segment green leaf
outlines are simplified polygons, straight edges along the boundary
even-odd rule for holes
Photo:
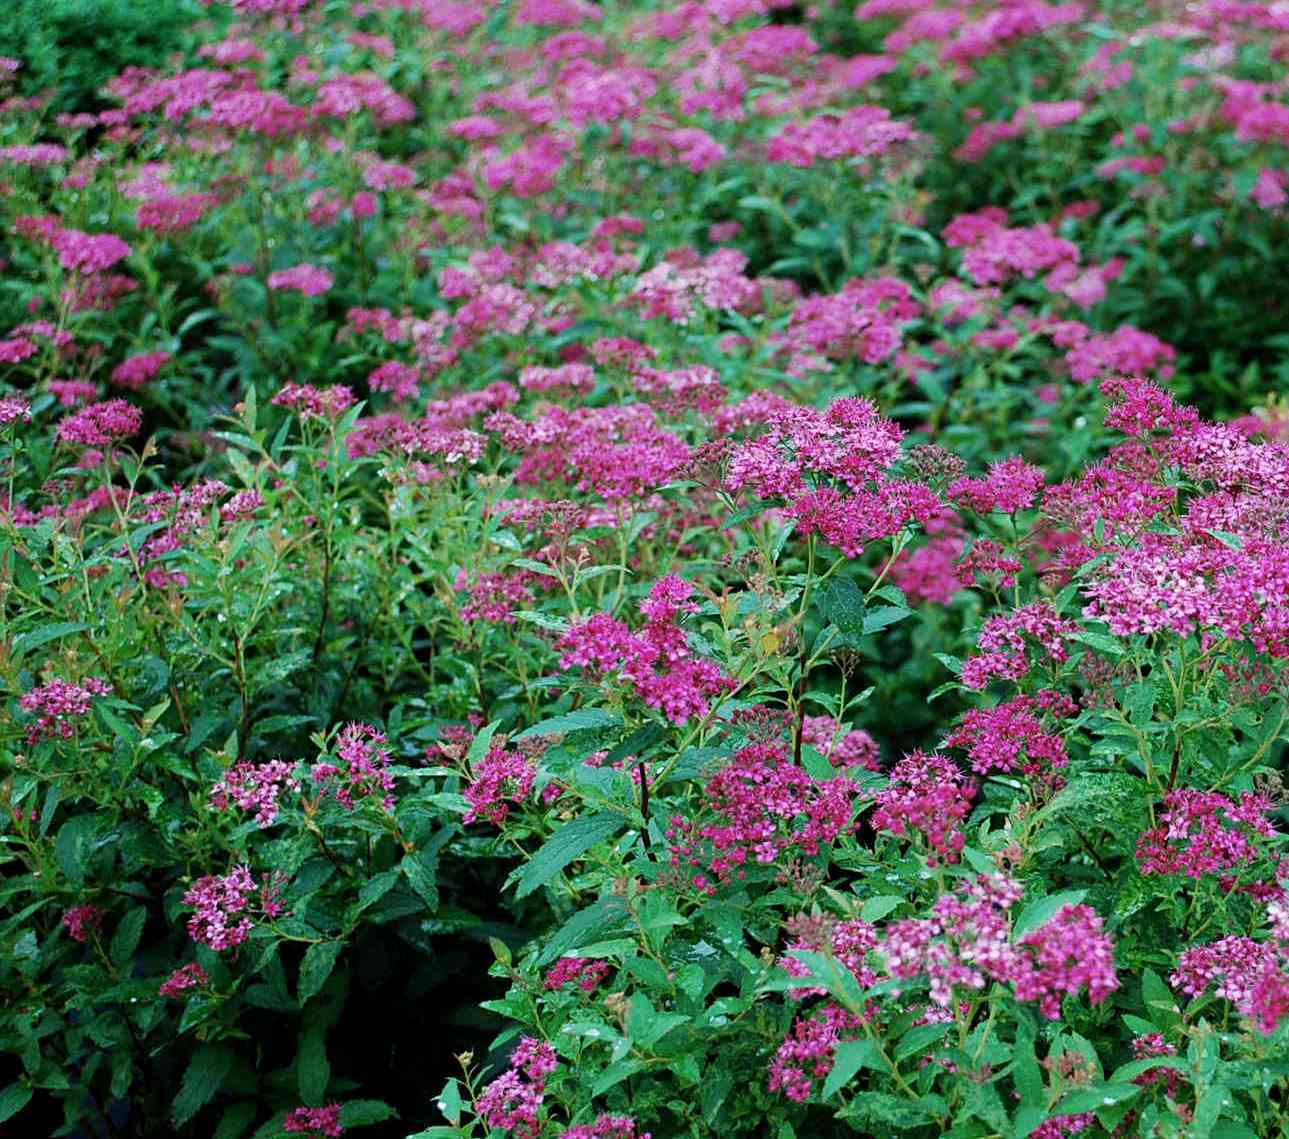
[[[1015,1045],[1013,1049],[1013,1081],[1021,1099],[1021,1105],[1027,1108],[1041,1109],[1045,1103],[1044,1087],[1041,1072],[1036,1058],[1035,1047],[1036,1033],[1028,1018],[1017,1022]]]
[[[597,1096],[602,1095],[610,1089],[641,1070],[646,1066],[644,1061],[632,1057],[628,1057],[611,1064],[596,1076],[590,1086],[591,1094]]]
[[[516,741],[540,735],[560,735],[593,729],[602,730],[621,726],[622,720],[620,716],[597,708],[584,708],[542,721],[524,730],[514,737]]]
[[[1133,1098],[1141,1093],[1142,1087],[1131,1083],[1121,1084],[1102,1083],[1076,1089],[1061,1100],[1054,1110],[1059,1114],[1076,1114],[1096,1111],[1101,1108],[1113,1106]]]
[[[119,923],[110,943],[109,956],[114,965],[122,967],[128,962],[135,952],[139,944],[147,918],[147,907],[140,906],[132,909]]]
[[[350,1100],[343,1105],[341,1111],[341,1122],[344,1127],[359,1127],[381,1122],[393,1118],[397,1118],[397,1111],[388,1104],[379,1100]]]
[[[1177,1024],[1181,1019],[1174,994],[1157,973],[1147,967],[1142,974],[1142,995],[1150,1018],[1157,1026],[1167,1029]]]
[[[621,929],[629,916],[624,899],[608,893],[589,906],[573,914],[547,941],[539,956],[537,964],[543,967],[609,932]]]
[[[457,1124],[460,1119],[462,1104],[462,1097],[457,1079],[449,1079],[436,1102],[437,1108],[450,1123]]]
[[[401,873],[399,868],[392,868],[368,879],[359,890],[358,899],[359,910],[364,909],[378,901],[388,893],[398,881]]]
[[[897,606],[883,606],[869,610],[864,619],[863,634],[871,634],[900,621],[912,615],[912,610]]]
[[[413,891],[432,909],[437,910],[439,903],[439,896],[437,888],[437,854],[422,850],[407,854],[402,861],[401,869]]]
[[[645,1048],[649,1048],[675,1027],[688,1022],[690,1018],[682,1014],[657,1011],[645,995],[639,993],[631,998],[626,1026],[634,1043]]]
[[[479,731],[472,742],[467,755],[467,763],[472,768],[487,755],[490,749],[492,740],[500,725],[500,720],[494,720]]]
[[[823,616],[843,632],[858,635],[864,632],[866,623],[864,596],[856,583],[847,578],[836,577],[825,583],[820,589],[818,595],[818,605]]]
[[[213,1099],[233,1067],[235,1054],[231,1048],[217,1044],[203,1044],[196,1049],[183,1077],[180,1090],[172,1105],[173,1120],[179,1125],[185,1124],[203,1107]]]
[[[0,1094],[0,1123],[7,1121],[23,1109],[31,1099],[33,1095],[33,1089],[28,1085],[17,1081],[7,1086]]]
[[[1036,900],[1022,910],[1013,928],[1013,938],[1017,939],[1047,923],[1065,906],[1079,904],[1087,895],[1087,890],[1076,890],[1063,892]]]
[[[1143,726],[1150,722],[1153,715],[1155,699],[1155,686],[1148,681],[1133,684],[1125,688],[1122,701],[1132,723],[1138,726]]]
[[[1112,656],[1122,656],[1126,651],[1125,647],[1119,640],[1108,634],[1088,631],[1083,631],[1068,635],[1066,639],[1081,643],[1099,652]]]
[[[91,846],[97,831],[98,821],[94,814],[78,814],[67,820],[59,830],[55,845],[56,858],[63,872],[72,883],[79,885],[84,879]]]
[[[836,1045],[834,1064],[826,1079],[823,1090],[823,1097],[826,1101],[848,1084],[861,1069],[866,1068],[878,1071],[887,1071],[888,1069],[875,1042],[868,1040],[857,1040]]]
[[[844,1113],[846,1118],[859,1120],[873,1130],[877,1130],[876,1125],[884,1125],[898,1129],[909,1129],[921,1127],[934,1122],[948,1112],[948,1106],[942,1097],[934,1095],[924,1095],[915,1100],[882,1092],[861,1092],[856,1095]]]
[[[230,1106],[223,1114],[219,1123],[211,1139],[238,1139],[252,1123],[257,1113],[257,1105],[251,1102],[242,1102]]]
[[[544,885],[587,850],[617,834],[623,826],[623,817],[613,812],[602,812],[594,815],[573,819],[558,829],[542,846],[519,874],[516,898],[522,898]]]
[[[330,1080],[330,1067],[326,1052],[325,1026],[315,1024],[305,1031],[300,1038],[297,1060],[297,1077],[300,1097],[305,1104],[317,1106],[323,1102]]]
[[[930,1046],[944,1037],[951,1026],[945,1023],[914,1026],[900,1040],[893,1058],[898,1063],[920,1054]]]
[[[16,660],[30,650],[65,636],[89,630],[90,626],[84,623],[63,622],[46,625],[30,632],[21,634],[14,638],[13,647],[13,655]]]
[[[1184,1072],[1190,1072],[1190,1065],[1177,1056],[1158,1056],[1145,1058],[1126,1063],[1115,1070],[1110,1079],[1109,1083],[1129,1083],[1142,1074],[1158,1068],[1166,1068]]]
[[[297,989],[298,1002],[301,1006],[322,990],[333,970],[337,960],[344,947],[344,942],[337,940],[312,943],[306,951],[301,964]]]
[[[888,895],[870,898],[864,902],[861,911],[861,916],[863,920],[870,923],[879,921],[888,915],[908,900],[904,896]]]

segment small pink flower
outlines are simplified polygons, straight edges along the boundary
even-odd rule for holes
[[[307,1134],[335,1139],[343,1134],[345,1129],[341,1121],[341,1104],[333,1103],[320,1108],[297,1107],[287,1114],[283,1123],[284,1132]]]
[[[194,962],[182,966],[173,972],[159,987],[159,995],[165,997],[177,997],[187,990],[198,987],[204,987],[209,984],[209,976],[201,965]]]
[[[101,929],[104,912],[100,907],[85,904],[73,907],[66,911],[63,917],[63,923],[70,937],[77,942],[87,942],[90,932]]]
[[[91,235],[78,230],[64,229],[56,232],[52,244],[59,255],[62,266],[71,271],[88,274],[101,272],[116,264],[130,254],[131,248],[125,241],[113,234],[103,234]]]
[[[103,402],[91,404],[61,421],[57,428],[57,436],[62,442],[89,447],[105,447],[137,433],[142,427],[142,411],[121,398]]]
[[[302,263],[291,268],[274,272],[269,275],[267,283],[270,290],[296,290],[307,296],[317,296],[325,293],[331,289],[334,283],[334,275],[327,270],[309,263]]]

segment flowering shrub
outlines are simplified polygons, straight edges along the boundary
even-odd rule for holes
[[[669,1139],[673,1136],[1263,1136],[1289,1130],[1289,878],[1283,778],[1289,727],[1289,430],[1281,265],[1289,197],[1288,23],[1278,5],[1214,0],[1150,11],[1117,4],[588,0],[214,0],[189,54],[124,68],[91,106],[68,112],[7,87],[0,122],[0,471],[0,738],[4,884],[0,924],[0,1122],[60,1135],[337,1136],[353,1131],[428,1139]]]

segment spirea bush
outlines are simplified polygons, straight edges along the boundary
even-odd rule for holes
[[[189,54],[126,65],[102,87],[105,109],[68,111],[16,88],[28,60],[0,60],[10,91],[0,110],[0,672],[7,690],[0,722],[0,1120],[17,1135],[211,1137],[366,1134],[424,1139],[1255,1138],[1289,1133],[1289,862],[1283,777],[1289,728],[1289,364],[1283,275],[1289,231],[1289,20],[1282,4],[1209,0],[1192,4],[779,0],[235,0],[211,7]]]

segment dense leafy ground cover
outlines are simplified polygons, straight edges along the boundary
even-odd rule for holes
[[[1289,233],[1289,9],[1239,0],[1194,3],[706,0],[234,0],[183,33],[191,49],[126,68],[88,106],[34,96],[16,59],[0,121],[0,473],[3,877],[0,881],[0,1119],[17,1134],[258,1137],[292,1134],[547,1139],[1120,1136],[1260,1138],[1289,1128],[1289,908],[1282,777],[1289,729],[1289,320],[1284,283]]]

